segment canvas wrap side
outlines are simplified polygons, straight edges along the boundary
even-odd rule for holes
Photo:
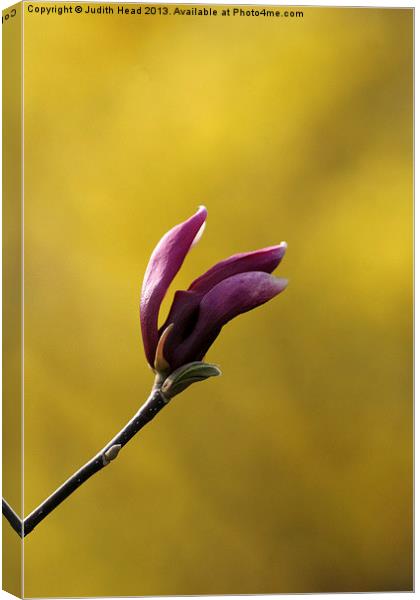
[[[22,120],[23,115],[22,96],[22,4],[17,4],[4,10],[2,14],[3,19],[3,97],[3,136],[2,140],[3,158],[3,361],[3,428],[3,472],[2,481],[4,498],[12,505],[19,515],[23,515],[22,498],[22,298]],[[3,518],[3,589],[8,592],[17,596],[23,596],[22,568],[23,564],[23,542],[12,529],[7,521]]]

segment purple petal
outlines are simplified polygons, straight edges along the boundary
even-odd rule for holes
[[[190,291],[176,291],[174,297],[168,316],[164,324],[159,331],[159,336],[172,323],[173,327],[166,341],[164,354],[166,358],[171,366],[177,363],[176,354],[177,356],[177,348],[191,333],[194,327],[198,317],[199,305],[203,295]]]
[[[164,235],[154,250],[149,261],[144,278],[141,292],[140,311],[141,328],[145,352],[149,364],[153,366],[155,353],[158,340],[158,317],[160,306],[169,286],[180,268],[197,235],[202,233],[201,229],[207,216],[207,211],[205,207],[200,207],[197,213],[184,222],[176,226]]]
[[[260,271],[270,273],[277,267],[286,252],[287,246],[286,242],[283,242],[279,245],[273,246],[250,252],[236,254],[224,260],[219,262],[198,278],[191,284],[189,289],[197,292],[206,293],[217,284],[223,280],[236,274],[253,271]]]
[[[178,365],[194,360],[201,360],[204,356],[224,325],[229,321],[240,314],[246,312],[267,302],[285,289],[287,285],[287,280],[277,278],[264,272],[250,272],[238,274],[223,280],[212,288],[202,299],[199,308],[199,313],[197,322],[192,333],[176,350],[176,360]]]

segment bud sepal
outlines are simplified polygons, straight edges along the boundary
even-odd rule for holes
[[[186,364],[173,371],[164,381],[160,389],[161,393],[168,401],[194,383],[205,380],[211,377],[220,376],[222,373],[219,367],[216,365],[199,361],[196,361]]]

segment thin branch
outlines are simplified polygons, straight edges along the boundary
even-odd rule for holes
[[[3,514],[10,524],[14,530],[18,533],[21,538],[22,534],[23,524],[21,518],[17,514],[10,506],[5,499],[2,499],[2,510]]]
[[[49,514],[94,474],[98,472],[116,458],[121,448],[152,419],[168,402],[167,398],[161,393],[160,388],[155,384],[149,397],[139,410],[120,432],[97,454],[88,462],[77,471],[22,521],[3,498],[2,510],[3,514],[17,533],[22,537],[28,534]]]

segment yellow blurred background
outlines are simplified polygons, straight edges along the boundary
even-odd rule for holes
[[[162,234],[205,203],[209,212],[207,231],[187,260],[163,308],[163,317],[173,293],[225,256],[288,240],[289,250],[276,274],[290,278],[288,291],[265,306],[228,324],[206,357],[222,367],[223,377],[190,387],[133,440],[110,467],[94,477],[44,521],[25,540],[25,596],[228,594],[410,590],[412,581],[412,10],[304,8],[304,18],[263,18],[25,14],[25,509],[26,515],[109,440],[146,398],[153,378],[143,356],[138,317],[139,289],[150,252]]]

